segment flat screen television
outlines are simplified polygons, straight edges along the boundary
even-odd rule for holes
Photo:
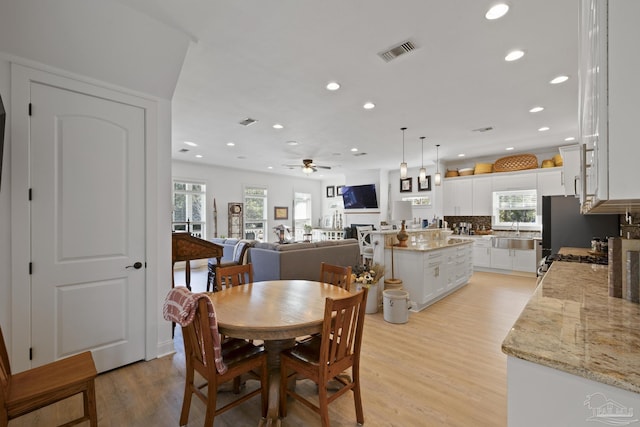
[[[376,191],[375,184],[366,184],[368,185],[345,186],[342,190],[343,201],[345,210],[350,209],[377,209],[378,207],[377,195]]]

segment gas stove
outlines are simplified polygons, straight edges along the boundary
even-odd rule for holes
[[[540,262],[537,272],[537,276],[540,278],[544,275],[554,261],[585,263],[603,265],[608,265],[608,255],[584,255],[562,254],[554,254],[546,257]]]
[[[548,256],[546,261],[550,264],[554,261],[556,261],[586,263],[604,265],[608,265],[608,255],[583,255],[561,254],[556,254]]]

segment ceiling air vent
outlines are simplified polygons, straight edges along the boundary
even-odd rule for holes
[[[493,130],[493,127],[489,126],[488,127],[484,127],[471,130],[474,132],[485,132]]]
[[[398,45],[393,47],[386,51],[378,53],[378,54],[385,62],[389,62],[399,56],[415,50],[416,48],[415,44],[411,41],[408,40]]]
[[[179,150],[179,153],[185,153],[189,152],[189,149],[183,148]]]
[[[255,119],[249,118],[247,117],[238,123],[244,126],[249,126],[257,122],[257,120]]]

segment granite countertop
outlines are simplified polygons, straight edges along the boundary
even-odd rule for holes
[[[554,261],[550,268],[502,344],[502,351],[509,355],[640,394],[640,305],[620,298],[608,297],[608,266]]]
[[[393,247],[394,250],[409,251],[423,252],[435,250],[449,247],[453,247],[465,245],[471,245],[473,241],[464,239],[450,239],[446,242],[442,241],[426,241],[423,243],[410,244],[406,247],[402,247],[396,246]],[[385,246],[386,249],[390,249],[390,246]]]

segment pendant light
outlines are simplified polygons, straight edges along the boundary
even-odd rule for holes
[[[405,159],[404,146],[405,148],[404,139],[404,131],[408,128],[405,127],[401,128],[402,134],[402,148],[403,146],[402,155],[402,162],[400,166],[400,178],[404,180],[407,176],[407,162],[406,164]]]
[[[426,182],[426,168],[425,168],[423,163],[424,141],[425,137],[423,135],[421,138],[420,136],[421,142],[421,167],[419,171],[419,182],[424,186]]]
[[[436,186],[440,186],[441,184],[441,175],[439,172],[439,160],[438,149],[440,145],[441,144],[436,144],[437,157],[436,164],[436,169],[437,167],[436,173],[434,178],[434,182]]]

